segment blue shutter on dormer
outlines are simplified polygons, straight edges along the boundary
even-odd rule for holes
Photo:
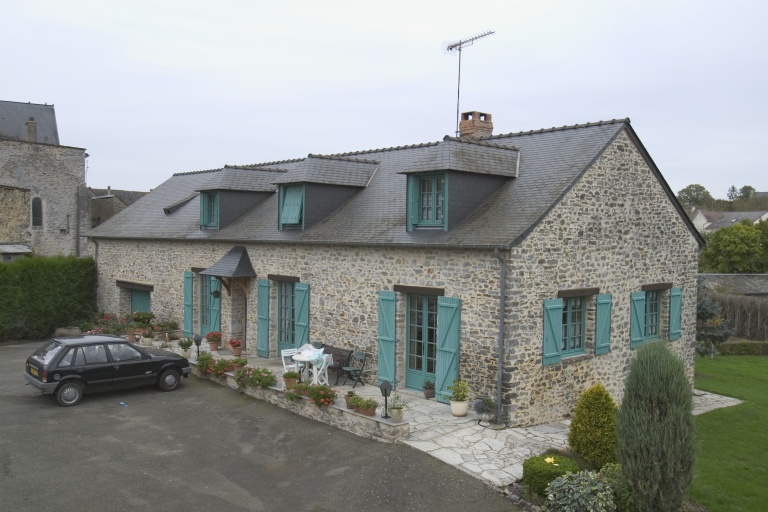
[[[543,356],[543,365],[549,365],[559,363],[561,359],[560,345],[562,334],[562,320],[563,302],[561,298],[544,300],[544,323]]]
[[[670,292],[669,330],[669,340],[675,340],[680,339],[681,335],[682,295],[682,288],[672,288]]]
[[[207,224],[208,214],[208,204],[207,195],[205,192],[201,192],[199,196],[200,206],[200,229],[204,229]]]
[[[413,231],[414,225],[418,223],[420,213],[419,210],[420,200],[419,193],[420,195],[419,179],[417,176],[409,175],[407,177],[407,210],[406,214],[407,222],[407,231]]]
[[[600,355],[608,353],[610,349],[612,297],[610,294],[600,294],[597,296],[596,309],[596,321],[595,354]]]
[[[286,186],[284,189],[283,200],[281,212],[281,224],[300,224],[302,219],[303,203],[303,185],[297,185],[295,186]]]
[[[646,296],[645,292],[631,292],[630,314],[630,348],[636,348],[641,345],[644,340],[645,322]]]

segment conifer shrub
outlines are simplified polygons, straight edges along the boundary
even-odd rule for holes
[[[617,512],[635,512],[635,508],[633,503],[630,486],[620,464],[616,463],[608,463],[601,468],[600,472],[600,476],[603,481],[610,486],[613,492],[613,499]]]
[[[598,473],[590,471],[583,471],[576,473],[569,473],[557,478],[551,482],[547,488],[547,512],[615,512],[616,508],[613,502],[613,492],[610,486],[601,479]]]
[[[636,508],[639,512],[673,512],[680,508],[691,480],[696,453],[694,420],[692,414],[692,388],[685,375],[685,364],[668,349],[664,342],[648,343],[640,348],[630,365],[621,406],[617,421],[617,432],[619,445],[618,458],[629,483]]]
[[[578,472],[580,469],[576,461],[559,452],[555,453],[549,452],[544,454],[526,459],[523,463],[523,480],[526,491],[540,497],[546,497],[546,490],[548,485],[557,478],[568,473]]]
[[[585,390],[575,408],[569,431],[568,440],[571,448],[577,456],[593,469],[598,470],[607,463],[616,461],[616,428],[617,408],[612,398],[602,384],[598,383]]]

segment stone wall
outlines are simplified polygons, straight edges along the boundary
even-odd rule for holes
[[[55,255],[82,255],[85,251],[85,232],[90,226],[89,200],[85,186],[84,149],[71,147],[3,140],[0,144],[0,184],[29,189],[29,201],[38,196],[42,200],[43,212],[43,224],[40,228],[31,226],[31,206],[24,226],[18,230],[18,242],[30,246],[36,255],[50,256]]]
[[[627,369],[634,352],[629,346],[630,330],[630,294],[645,284],[670,283],[683,289],[682,338],[668,344],[686,363],[691,381],[693,376],[698,245],[639,152],[626,134],[622,133],[563,199],[518,247],[513,248],[509,257],[507,320],[508,373],[503,395],[512,403],[508,410],[513,424],[522,425],[552,421],[569,416],[584,389],[598,382],[603,383],[616,401],[620,401]],[[598,287],[601,293],[612,293],[611,350],[607,355],[590,354],[549,366],[542,366],[543,301],[557,297],[558,290],[579,289]],[[669,299],[665,292],[660,323],[662,339],[667,337]],[[588,324],[594,332],[594,321],[592,317]]]
[[[13,244],[22,244],[21,232],[29,225],[31,217],[31,200],[28,190],[20,188],[0,186],[0,202],[3,220],[0,224],[0,243]]]

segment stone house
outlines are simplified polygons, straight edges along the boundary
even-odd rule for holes
[[[178,319],[187,334],[216,330],[245,340],[250,364],[279,355],[279,350],[313,341],[366,352],[369,384],[388,380],[400,387],[420,389],[426,380],[436,381],[438,401],[449,401],[448,385],[457,377],[467,380],[473,395],[490,395],[501,400],[505,422],[518,426],[554,421],[569,415],[584,388],[601,381],[618,401],[633,350],[651,340],[664,339],[685,362],[692,380],[694,360],[697,259],[703,241],[626,119],[493,136],[490,114],[473,112],[462,114],[461,137],[414,145],[363,151],[176,174],[126,210],[89,232],[98,269],[100,310],[124,314],[143,304],[160,317]]]
[[[123,210],[145,195],[147,192],[138,191],[114,190],[109,187],[106,189],[98,189],[89,187],[91,202],[91,227],[95,227]]]
[[[697,230],[701,233],[706,234],[711,233],[725,227],[730,227],[745,220],[757,225],[760,221],[768,221],[768,211],[755,211],[739,212],[719,211],[704,209],[697,207],[692,207],[687,213]]]
[[[85,255],[87,251],[86,230],[90,228],[90,205],[85,183],[85,149],[60,145],[53,105],[45,105],[0,101],[0,200],[0,212],[5,222],[0,231],[0,243],[24,245],[37,255],[47,256],[60,255]]]

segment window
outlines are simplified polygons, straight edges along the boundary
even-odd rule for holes
[[[543,352],[543,365],[557,364],[565,357],[585,354],[592,350],[597,355],[607,354],[610,350],[612,296],[608,294],[599,294],[597,287],[577,290],[565,290],[558,293],[559,298],[544,301]]]
[[[445,228],[446,194],[447,177],[442,174],[437,175],[419,176],[412,175],[408,177],[409,182],[408,191],[408,203],[409,207],[408,218],[408,229],[411,230],[415,227],[441,227]]]
[[[294,325],[294,283],[278,281],[278,345],[293,346],[295,334]]]
[[[111,343],[107,345],[113,361],[116,362],[135,361],[142,360],[142,355],[138,350],[124,343]]]
[[[43,223],[43,219],[42,200],[38,197],[32,198],[32,227],[42,227]]]
[[[219,210],[218,191],[207,191],[201,192],[200,199],[200,204],[201,208],[200,213],[200,223],[201,229],[210,228],[218,228],[219,224]]]
[[[280,186],[279,230],[288,227],[301,227],[303,219],[303,212],[304,190],[303,185],[293,185],[289,186]]]
[[[665,311],[663,307],[664,301],[669,301],[669,329],[667,335],[669,340],[675,340],[681,338],[681,319],[682,309],[681,305],[682,292],[681,288],[672,288],[671,284],[661,283],[652,285],[645,285],[643,291],[633,292],[631,296],[630,325],[630,346],[634,348],[638,347],[648,340],[654,340],[662,338],[662,313]]]

